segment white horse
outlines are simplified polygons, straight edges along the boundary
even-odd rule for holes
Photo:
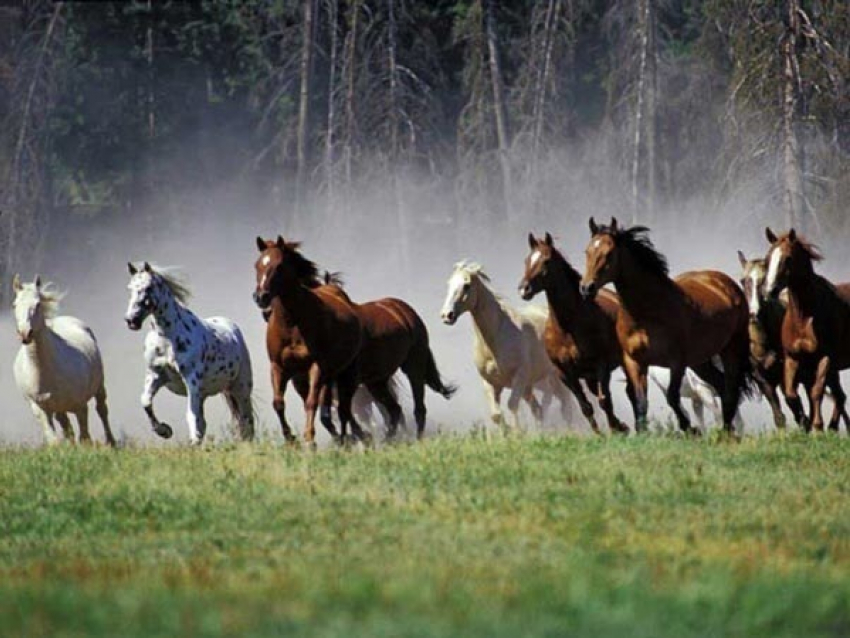
[[[186,307],[189,291],[174,276],[145,262],[141,270],[128,263],[131,278],[129,284],[130,298],[125,319],[130,330],[139,330],[148,316],[152,321],[152,330],[145,339],[145,359],[147,368],[141,402],[155,432],[166,439],[173,435],[170,426],[157,420],[152,405],[154,396],[164,385],[179,396],[188,396],[187,421],[192,444],[201,444],[206,430],[203,407],[206,397],[223,393],[231,413],[238,425],[241,438],[249,440],[254,437],[254,414],[251,399],[253,381],[250,357],[240,329],[230,320],[220,317],[201,319]]]
[[[35,417],[41,424],[46,442],[51,445],[57,442],[53,419],[58,421],[67,439],[73,441],[75,436],[67,413],[73,413],[78,421],[80,442],[91,442],[88,426],[88,403],[93,397],[96,402],[96,411],[103,424],[106,440],[113,447],[115,442],[109,423],[101,355],[94,334],[83,322],[71,316],[55,316],[60,298],[49,284],[42,286],[40,278],[36,277],[33,283],[22,284],[17,274],[12,282],[16,296],[13,305],[18,335],[22,343],[14,363],[14,376],[18,387],[29,403]]]
[[[504,424],[500,403],[501,393],[506,388],[511,388],[507,406],[513,416],[514,426],[519,426],[518,410],[521,398],[527,402],[538,424],[542,422],[544,408],[555,394],[560,400],[563,419],[568,424],[572,418],[572,397],[560,380],[557,372],[546,353],[542,340],[548,313],[546,309],[535,306],[527,306],[519,310],[512,307],[485,284],[490,280],[477,263],[464,261],[457,263],[448,281],[447,295],[441,313],[442,322],[452,326],[465,311],[471,314],[474,330],[473,354],[476,367],[484,383],[484,387],[490,406],[490,416],[497,425]],[[536,386],[544,390],[544,406],[539,403],[533,393]]]

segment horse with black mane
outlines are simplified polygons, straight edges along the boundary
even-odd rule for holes
[[[594,298],[605,284],[615,284],[622,303],[616,325],[617,335],[623,351],[623,365],[628,378],[635,388],[637,429],[645,429],[647,410],[647,371],[650,364],[670,368],[670,382],[666,399],[676,415],[680,428],[685,431],[691,430],[690,422],[680,403],[680,387],[687,366],[717,389],[721,397],[724,426],[731,433],[741,394],[749,391],[752,376],[749,356],[748,315],[747,303],[742,291],[731,278],[722,272],[707,270],[686,272],[673,279],[669,277],[666,258],[656,250],[648,236],[649,229],[643,226],[620,228],[614,217],[608,226],[598,225],[590,218],[591,239],[586,251],[586,271],[581,283],[582,294],[588,298]],[[718,355],[724,370],[719,370],[711,360]]]

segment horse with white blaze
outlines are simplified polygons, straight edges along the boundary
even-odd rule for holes
[[[88,403],[93,397],[96,402],[96,411],[103,424],[107,444],[114,446],[115,442],[109,423],[102,359],[95,337],[90,328],[77,318],[69,316],[56,316],[60,295],[48,284],[43,285],[38,276],[32,283],[22,284],[17,274],[12,283],[16,295],[13,305],[18,336],[22,344],[14,363],[14,374],[17,386],[29,403],[35,417],[41,424],[46,442],[51,445],[57,442],[53,420],[58,421],[67,439],[74,441],[74,435],[67,413],[74,413],[79,427],[79,441],[91,442],[88,426]]]
[[[242,333],[236,324],[224,317],[199,318],[186,305],[190,292],[175,276],[164,269],[155,268],[146,262],[140,269],[128,263],[131,278],[128,286],[130,297],[125,319],[130,330],[138,331],[147,317],[151,317],[152,329],[145,339],[145,359],[147,368],[141,402],[155,432],[166,439],[172,435],[172,428],[156,418],[152,404],[154,396],[164,385],[179,396],[188,396],[186,417],[192,444],[201,444],[206,431],[203,407],[206,397],[223,394],[243,440],[252,440],[254,435],[254,416],[251,398],[253,382],[250,358]]]

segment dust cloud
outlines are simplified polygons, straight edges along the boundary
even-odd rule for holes
[[[438,317],[454,262],[467,258],[481,262],[492,279],[492,287],[515,305],[523,304],[515,290],[522,273],[527,231],[551,231],[563,252],[582,271],[590,214],[603,221],[614,215],[627,224],[631,218],[622,178],[604,178],[575,161],[561,163],[569,173],[548,192],[516,205],[505,220],[493,221],[460,209],[450,189],[421,177],[405,187],[403,221],[387,187],[377,183],[334,205],[319,196],[295,223],[287,212],[292,204],[258,192],[237,179],[208,192],[194,192],[177,197],[152,197],[145,209],[86,218],[81,216],[52,225],[40,274],[67,292],[60,312],[79,317],[91,326],[102,349],[114,432],[126,444],[167,445],[187,441],[184,400],[163,389],[154,403],[159,417],[175,427],[175,440],[164,442],[151,433],[139,402],[144,372],[142,356],[144,332],[129,332],[122,319],[127,305],[128,260],[179,266],[193,293],[190,308],[201,316],[226,315],[244,331],[252,359],[260,437],[280,441],[279,427],[271,408],[269,369],[264,343],[265,325],[251,298],[254,285],[255,236],[283,236],[304,241],[303,251],[323,268],[343,273],[350,296],[359,301],[394,295],[406,300],[424,317],[441,374],[461,388],[450,402],[428,391],[428,433],[462,431],[488,422],[486,402],[472,360],[472,329],[468,315],[451,328],[443,325]],[[765,254],[764,215],[752,215],[753,204],[744,197],[720,206],[704,198],[663,206],[648,220],[656,246],[668,256],[673,274],[696,268],[718,268],[738,278],[737,248],[752,256]],[[12,362],[19,347],[8,307],[0,311],[0,398],[3,406],[1,436],[5,445],[32,445],[41,442],[41,432],[13,381]],[[221,398],[207,400],[208,435],[215,440],[228,439],[228,418]],[[770,422],[766,403],[755,401],[744,406],[743,416],[752,431]],[[847,280],[845,255],[826,245],[825,275]],[[287,413],[298,431],[304,421],[301,402],[291,389],[287,396]],[[622,382],[613,381],[617,412],[629,424],[632,419]],[[651,389],[651,416],[667,422],[671,415],[656,388]],[[413,424],[407,383],[402,380],[402,399],[408,423]],[[102,441],[102,430],[91,409],[91,433]],[[781,229],[778,213],[773,226]],[[35,273],[21,273],[28,281]]]

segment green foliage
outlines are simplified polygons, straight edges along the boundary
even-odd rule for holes
[[[331,451],[315,454],[258,446],[197,450],[75,450],[5,451],[0,456],[0,621],[11,635],[275,635],[512,636],[516,635],[749,636],[842,635],[850,626],[850,520],[846,515],[850,471],[847,439],[791,437],[730,444],[657,438],[625,440],[525,439],[492,442],[449,438],[365,453]]]

